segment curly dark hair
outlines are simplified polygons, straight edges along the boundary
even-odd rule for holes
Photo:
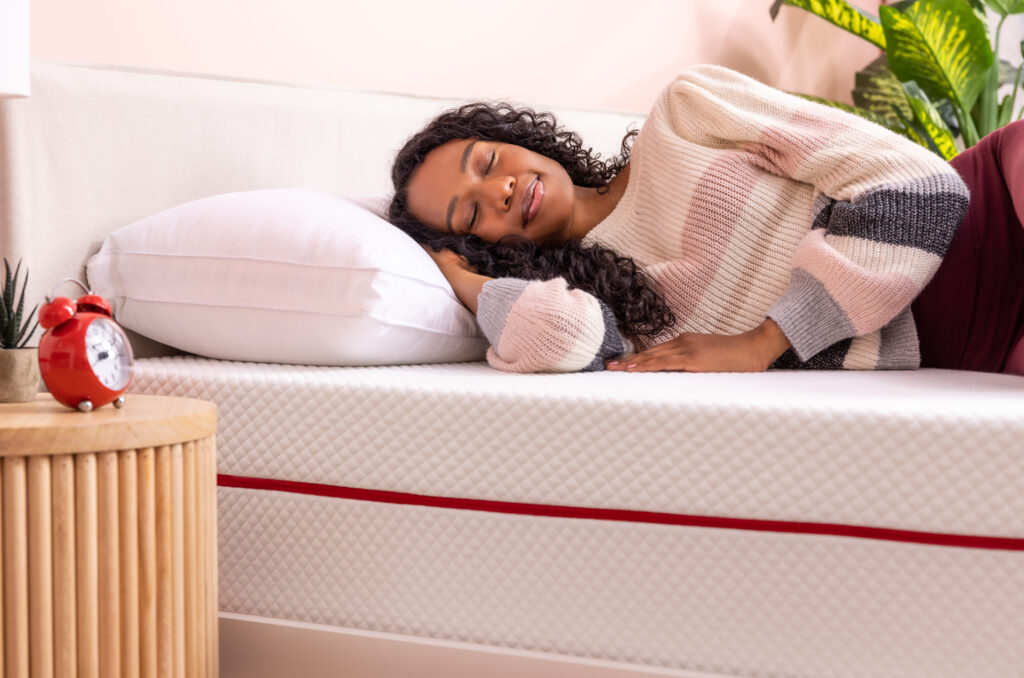
[[[675,325],[675,317],[653,282],[631,259],[599,245],[583,246],[578,240],[555,244],[538,244],[521,237],[510,236],[491,244],[475,235],[445,233],[431,229],[418,221],[409,211],[407,190],[412,177],[429,152],[451,140],[471,138],[517,145],[553,159],[565,169],[574,185],[593,188],[606,193],[608,184],[627,164],[635,129],[624,136],[619,157],[605,160],[584,145],[579,135],[561,127],[553,114],[514,106],[505,102],[492,103],[470,103],[443,113],[407,141],[397,155],[392,168],[394,195],[388,209],[388,220],[419,242],[436,250],[449,249],[464,256],[482,275],[539,280],[563,277],[570,287],[589,292],[609,306],[622,332],[631,337],[652,337]]]

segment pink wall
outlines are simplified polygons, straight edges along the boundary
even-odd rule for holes
[[[474,0],[379,0],[355,3],[344,0],[164,0],[31,0],[31,48],[33,56],[193,71],[353,88],[400,91],[472,98],[511,98],[543,104],[647,111],[655,96],[676,71],[694,62],[716,62],[741,70],[776,86],[847,100],[853,73],[875,56],[871,46],[795,8],[784,7],[774,25],[767,14],[772,0],[553,0],[525,6]],[[878,0],[865,0],[859,4],[874,12]]]

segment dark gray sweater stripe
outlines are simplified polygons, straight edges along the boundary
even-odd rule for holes
[[[864,194],[854,203],[844,201],[816,202],[816,211],[812,228],[828,228],[830,235],[856,237],[901,246],[913,247],[940,256],[944,255],[966,211],[969,202],[968,197],[952,177],[930,177],[896,187],[885,187]]]
[[[836,343],[819,352],[806,361],[800,361],[793,349],[789,349],[771,365],[771,369],[806,369],[837,370],[842,369],[848,351],[852,343],[852,339],[847,339]]]
[[[594,360],[581,371],[597,371],[605,369],[604,360],[617,356],[624,350],[625,344],[617,327],[617,322],[613,314],[604,302],[599,300],[605,329],[604,337]]]

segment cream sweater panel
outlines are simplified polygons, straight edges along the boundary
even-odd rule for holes
[[[814,186],[769,172],[761,158],[734,145],[713,147],[683,139],[672,123],[671,100],[666,89],[635,141],[630,160],[630,177],[623,197],[610,215],[587,234],[583,244],[601,244],[631,258],[657,282],[677,317],[677,325],[640,348],[665,341],[685,332],[731,335],[748,331],[765,321],[767,311],[789,285],[793,255],[802,239],[811,229],[814,211]],[[854,338],[843,367],[847,369],[871,369],[875,363],[881,341],[881,330]],[[724,209],[739,212],[737,228],[714,228],[715,218]],[[708,168],[716,166],[733,179],[713,186],[703,179]],[[723,254],[710,261],[702,253],[720,248]]]

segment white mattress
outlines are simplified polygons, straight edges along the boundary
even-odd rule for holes
[[[884,373],[777,372],[752,375],[624,374],[508,375],[477,364],[360,368],[325,368],[234,363],[182,357],[138,361],[132,391],[204,397],[219,404],[221,607],[225,611],[745,676],[1024,676],[1024,379],[1014,376],[932,370]]]

